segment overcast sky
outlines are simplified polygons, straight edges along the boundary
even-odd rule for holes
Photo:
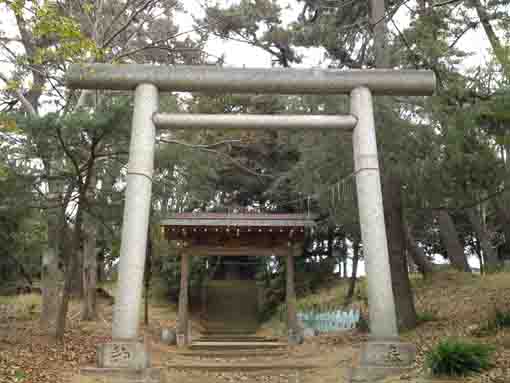
[[[225,55],[226,66],[245,67],[271,67],[271,58],[269,54],[261,49],[253,47],[243,43],[232,41],[226,41],[213,36],[206,46],[206,52],[216,56]],[[472,30],[464,35],[457,46],[461,49],[473,53],[473,55],[464,59],[462,64],[466,68],[481,65],[487,60],[489,44],[483,31],[481,29],[474,31]],[[186,0],[184,3],[185,13],[177,13],[177,20],[181,30],[193,30],[193,16],[201,18],[204,14],[203,7],[207,0]],[[304,53],[303,63],[292,66],[305,68],[325,66],[323,49],[300,49],[299,53]],[[302,4],[294,0],[279,0],[278,2],[283,10],[283,23],[289,23],[296,19],[302,8]],[[400,29],[404,28],[410,19],[407,7],[402,7],[395,17]],[[239,0],[217,0],[219,4],[226,6],[239,3]]]

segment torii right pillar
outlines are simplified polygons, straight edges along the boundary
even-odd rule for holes
[[[371,91],[365,87],[354,88],[351,94],[351,114],[356,117],[358,121],[353,132],[353,143],[355,174],[359,211],[359,215],[368,286],[370,336],[368,342],[362,346],[358,367],[353,368],[350,378],[352,382],[374,382],[393,374],[397,374],[411,368],[415,358],[416,350],[414,345],[399,341],[394,297],[393,294],[383,206],[372,97]]]

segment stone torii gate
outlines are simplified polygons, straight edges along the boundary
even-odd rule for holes
[[[135,90],[135,96],[121,244],[118,289],[114,310],[112,334],[115,341],[98,347],[99,366],[141,368],[149,366],[149,358],[137,342],[139,317],[150,205],[156,128],[213,128],[336,129],[351,131],[353,136],[354,166],[362,239],[366,261],[371,338],[362,351],[360,368],[354,372],[363,371],[383,375],[399,367],[409,367],[414,359],[412,346],[398,342],[397,321],[393,296],[383,209],[374,119],[372,95],[431,95],[435,88],[435,75],[430,71],[381,69],[344,71],[339,70],[247,69],[206,66],[161,66],[130,64],[74,64],[67,73],[67,84],[71,89]],[[350,94],[350,115],[339,116],[311,115],[288,116],[284,115],[220,115],[166,114],[158,113],[158,95],[160,91],[192,91],[224,93],[309,94]]]

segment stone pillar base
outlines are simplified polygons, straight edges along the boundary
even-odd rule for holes
[[[80,369],[78,377],[79,378],[74,381],[82,383],[82,382],[93,383],[165,383],[164,375],[161,368],[149,368],[141,370],[128,368],[99,368],[88,367]]]
[[[350,372],[349,381],[353,383],[356,382],[362,382],[371,383],[383,380],[388,377],[405,373],[411,370],[416,356],[416,348],[413,344],[396,341],[369,341],[362,346],[360,354],[359,366],[354,367]]]
[[[177,344],[178,347],[187,347],[188,345],[188,339],[187,335],[182,333],[178,333],[176,336]]]
[[[96,354],[97,367],[103,368],[143,370],[150,367],[150,358],[148,348],[146,344],[135,341],[114,340],[111,342],[97,345],[97,356]]]
[[[192,336],[191,327],[188,323],[188,330],[186,335],[181,329],[181,332],[176,332],[176,343],[178,347],[186,347],[191,343],[192,339]],[[177,326],[177,330],[175,331],[179,331],[179,326]]]

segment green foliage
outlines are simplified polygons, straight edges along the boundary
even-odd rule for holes
[[[369,321],[365,313],[361,312],[360,315],[359,321],[357,322],[356,327],[357,330],[364,333],[369,332],[370,328],[369,325]]]
[[[510,328],[510,310],[505,311],[498,309],[496,309],[494,316],[494,322],[498,329],[506,328]]]
[[[448,339],[442,341],[434,348],[427,353],[426,359],[426,363],[433,375],[438,376],[446,375],[447,376],[465,376],[473,373],[477,373],[487,369],[491,366],[490,361],[490,357],[493,351],[493,347],[484,344],[470,343],[462,340],[452,339]]]
[[[417,313],[417,321],[420,325],[421,324],[429,322],[434,322],[439,320],[436,313],[428,312],[421,312]]]

